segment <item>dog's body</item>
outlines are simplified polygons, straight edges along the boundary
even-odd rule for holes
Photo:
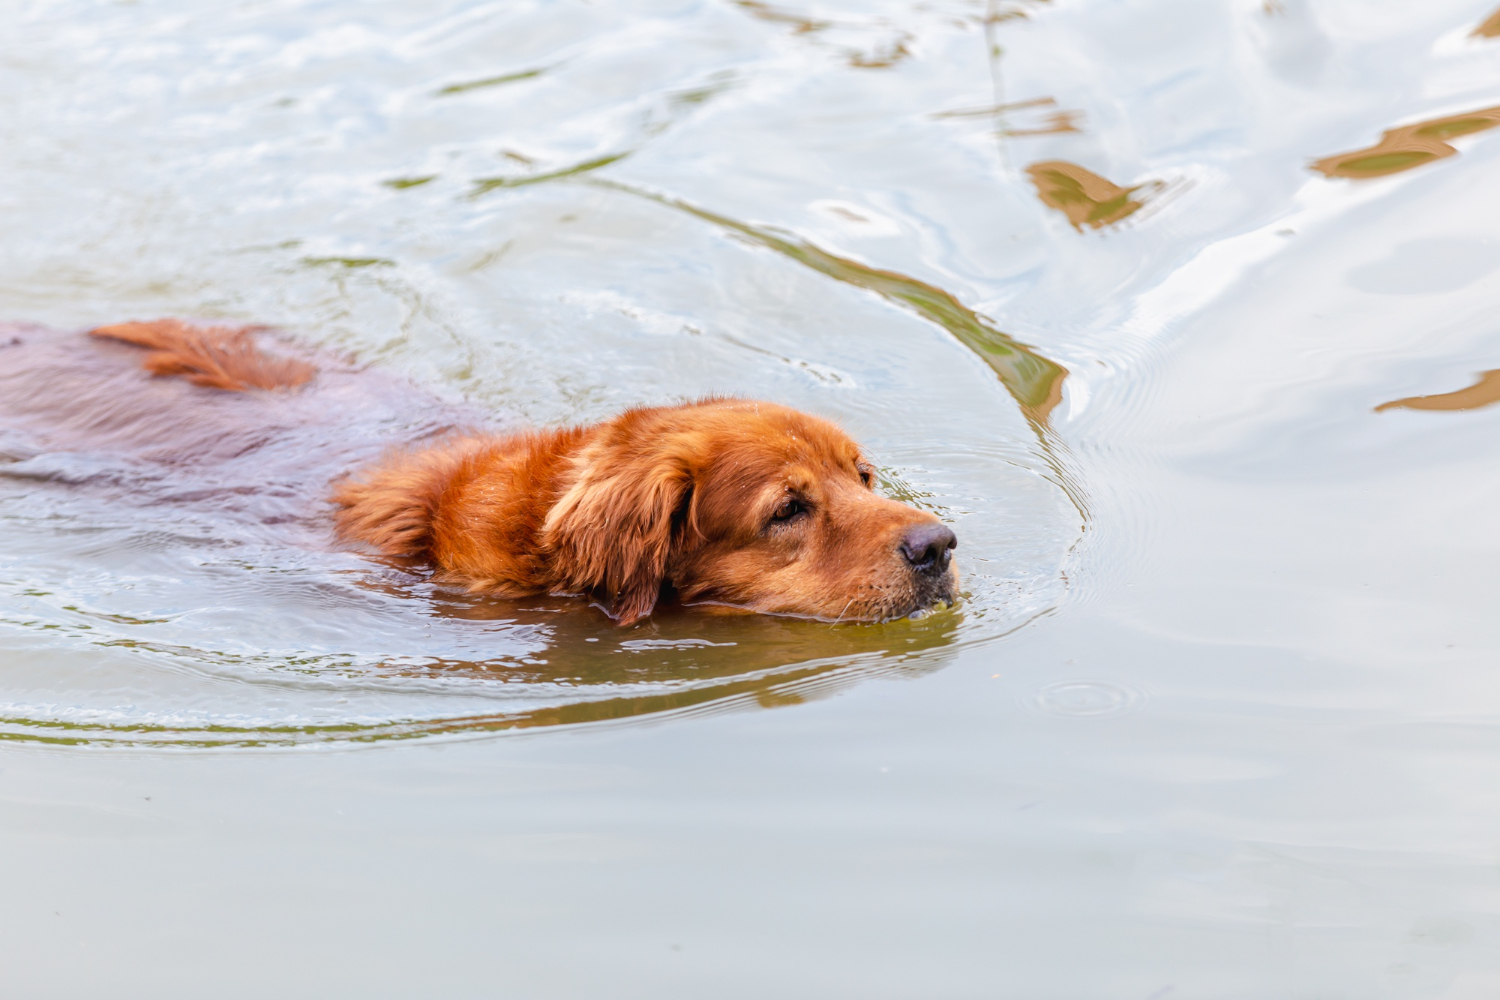
[[[0,412],[61,450],[114,450],[146,462],[263,470],[295,506],[310,477],[326,482],[364,466],[333,489],[337,533],[387,555],[426,560],[444,581],[497,595],[574,594],[598,598],[623,625],[648,616],[667,589],[684,602],[844,621],[893,618],[954,598],[953,534],[932,515],[875,495],[873,471],[849,437],[826,421],[770,403],[731,399],[632,410],[592,426],[514,433],[445,433],[476,421],[391,379],[264,352],[249,329],[198,328],[162,320],[99,328],[91,342],[12,327],[15,343],[0,352]],[[370,464],[374,438],[428,441]],[[147,378],[136,365],[142,346],[150,373],[181,378]]]

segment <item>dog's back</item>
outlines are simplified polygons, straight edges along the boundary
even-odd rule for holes
[[[175,319],[150,322],[129,322],[96,328],[89,333],[92,337],[120,342],[147,349],[141,365],[156,376],[180,376],[194,385],[228,391],[293,389],[307,383],[318,370],[309,360],[272,353],[256,341],[257,327],[194,326]]]
[[[196,328],[172,321],[104,327],[89,336],[12,323],[0,327],[0,474],[110,489],[128,501],[216,500],[219,506],[262,520],[304,516],[322,505],[330,480],[372,460],[391,444],[423,440],[472,421],[472,415],[441,403],[407,383],[374,371],[357,371],[330,358],[298,356],[285,349],[267,350],[264,334],[254,329]]]

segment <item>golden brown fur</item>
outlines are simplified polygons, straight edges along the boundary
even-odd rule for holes
[[[525,432],[451,435],[393,454],[341,481],[332,495],[336,534],[389,556],[426,560],[444,581],[498,595],[575,594],[597,599],[622,625],[640,621],[668,593],[685,603],[840,620],[875,620],[896,617],[954,598],[957,578],[948,556],[956,541],[935,516],[875,494],[873,471],[854,442],[828,421],[775,404],[737,399],[711,399],[677,406],[636,408],[592,426]],[[147,347],[144,366],[156,375],[182,375],[196,385],[235,392],[209,394],[226,401],[264,391],[303,388],[291,396],[266,392],[280,421],[228,457],[240,462],[287,429],[287,413],[311,414],[317,406],[293,407],[307,393],[339,391],[351,402],[362,399],[306,362],[266,354],[254,343],[251,329],[200,328],[171,320],[99,328],[93,336]],[[189,425],[163,419],[148,426],[158,454],[173,433],[192,434]],[[208,432],[193,453],[207,455],[227,435]],[[110,417],[115,436],[144,434],[123,418]],[[373,375],[344,372],[338,377],[364,381]],[[218,420],[240,419],[220,406]],[[79,426],[93,429],[100,421],[91,416]]]
[[[633,409],[593,427],[456,440],[394,457],[336,490],[338,531],[390,555],[427,558],[452,582],[498,594],[570,593],[597,596],[623,625],[649,615],[666,585],[685,603],[714,603],[758,611],[840,619],[884,619],[952,598],[955,580],[944,555],[940,572],[922,575],[899,550],[911,529],[936,523],[936,517],[874,494],[872,471],[852,441],[829,422],[775,404],[718,398],[681,406]],[[802,508],[779,520],[789,503]]]
[[[130,322],[97,328],[89,332],[92,336],[120,341],[149,349],[142,366],[157,376],[181,375],[195,385],[232,391],[297,387],[311,379],[317,370],[311,365],[298,359],[273,357],[260,350],[253,340],[254,328],[205,327],[188,325],[178,320],[168,319],[148,323]]]

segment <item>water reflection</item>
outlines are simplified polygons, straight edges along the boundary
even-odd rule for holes
[[[942,327],[986,362],[1017,402],[1029,422],[1043,432],[1050,413],[1060,400],[1067,369],[999,330],[957,300],[950,292],[897,272],[875,268],[830,253],[790,233],[750,225],[679,200],[612,181],[596,179],[591,183],[683,211],[796,261],[838,281],[864,288],[907,308]],[[569,178],[588,173],[623,159],[627,154],[615,154],[548,173],[476,180],[469,196],[474,198],[496,189]],[[1069,164],[1062,164],[1090,177],[1089,192],[1102,193],[1101,184],[1122,192],[1128,203],[1123,208],[1110,202],[1093,207],[1100,221],[1089,221],[1095,228],[1129,215],[1142,205],[1128,195],[1147,186],[1125,190]],[[386,185],[399,188],[418,186],[430,178],[385,181]]]
[[[1449,144],[1448,140],[1500,126],[1500,107],[1492,107],[1463,114],[1439,118],[1385,131],[1377,144],[1366,148],[1325,158],[1314,162],[1310,167],[1328,176],[1361,179],[1379,177],[1404,171],[1457,154],[1458,150]]]
[[[1472,33],[1473,36],[1487,38],[1500,37],[1500,10],[1499,8],[1474,29]]]
[[[623,631],[594,616],[579,615],[577,601],[527,602],[470,599],[467,595],[453,595],[450,600],[434,600],[430,605],[433,616],[536,626],[547,631],[546,649],[530,656],[524,664],[507,667],[508,679],[604,689],[617,684],[670,686],[692,703],[717,700],[733,689],[760,692],[854,667],[886,666],[953,643],[965,616],[955,608],[873,625],[822,623],[796,619],[667,604],[654,615],[649,628]],[[491,670],[490,664],[449,664],[443,670]]]
[[[289,663],[284,666],[311,678],[337,679],[341,691],[354,692],[373,684],[384,690],[443,691],[456,695],[485,691],[504,709],[455,715],[373,719],[367,715],[289,723],[201,717],[179,708],[120,721],[101,711],[77,717],[0,713],[0,741],[79,745],[271,746],[323,742],[372,742],[442,734],[473,733],[628,719],[664,713],[791,705],[822,697],[866,677],[883,674],[919,675],[940,668],[942,660],[915,656],[953,643],[962,618],[955,610],[875,625],[835,625],[758,615],[711,615],[701,609],[665,608],[646,630],[618,630],[580,613],[577,601],[514,601],[421,593],[426,589],[386,585],[387,592],[415,604],[424,597],[434,618],[522,632],[532,640],[525,654],[499,659],[398,658],[351,669],[350,662]],[[202,654],[158,644],[112,639],[99,644],[155,655]]]
[[[511,187],[518,187],[576,176],[602,168],[624,159],[630,154],[626,152],[594,158],[571,166],[548,172],[525,175],[479,178],[473,181],[470,197],[477,197],[495,189]]]
[[[760,0],[732,0],[736,5],[758,19],[773,23],[789,25],[799,34],[807,34],[824,30],[832,26],[833,22],[812,17],[776,7]]]
[[[758,0],[731,0],[734,5],[758,20],[789,27],[795,35],[802,36],[841,52],[849,66],[861,69],[881,69],[893,66],[911,56],[909,45],[915,37],[906,30],[894,27],[884,19],[855,20],[817,17]]]
[[[903,36],[870,54],[854,51],[848,54],[849,64],[856,68],[887,68],[908,57],[911,53],[907,46],[910,36]]]
[[[1375,408],[1375,413],[1398,408],[1418,410],[1447,411],[1458,411],[1475,409],[1490,405],[1500,400],[1500,370],[1490,370],[1480,373],[1478,382],[1471,386],[1448,393],[1401,398],[1381,404]]]
[[[1124,188],[1076,164],[1065,161],[1043,161],[1025,168],[1044,204],[1065,214],[1074,228],[1080,230],[1085,226],[1098,229],[1118,223],[1143,208],[1147,198],[1163,186],[1160,181]]]
[[[1058,108],[1056,100],[1049,96],[1014,102],[996,104],[980,108],[950,110],[933,114],[934,119],[992,118],[996,123],[995,134],[1008,138],[1020,138],[1080,132],[1084,112]],[[1016,112],[1035,112],[1038,117],[1028,124],[1018,125],[1009,122],[1009,117]]]
[[[957,300],[950,292],[897,272],[875,268],[828,252],[790,233],[746,224],[679,200],[612,181],[595,180],[594,184],[654,201],[708,221],[752,243],[774,251],[834,279],[873,292],[942,327],[986,362],[1015,400],[1028,420],[1040,432],[1045,430],[1049,413],[1059,403],[1067,369],[999,330]]]
[[[1053,0],[1007,0],[1007,2],[996,2],[996,0],[986,0],[986,11],[982,19],[984,24],[991,25],[1013,20],[1030,17],[1032,7],[1050,4]]]
[[[436,91],[433,96],[446,96],[494,87],[535,78],[546,72],[542,67],[447,85]]]

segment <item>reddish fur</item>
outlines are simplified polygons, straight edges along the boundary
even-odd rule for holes
[[[521,433],[451,436],[428,446],[398,452],[334,488],[338,535],[386,554],[428,560],[442,580],[496,595],[573,594],[597,597],[623,625],[650,615],[663,592],[673,589],[682,602],[839,620],[892,618],[953,597],[957,576],[950,566],[918,572],[900,553],[912,528],[937,522],[933,515],[876,495],[857,444],[827,421],[774,404],[728,398],[675,406],[633,409],[593,426]],[[54,373],[40,381],[15,370],[11,395],[25,395],[22,407],[84,441],[104,440],[175,460],[247,460],[280,441],[286,463],[305,463],[313,453],[338,456],[338,420],[388,395],[451,426],[440,407],[382,383],[378,374],[330,371],[297,395],[249,394],[237,405],[155,383],[142,395],[110,372],[121,352],[109,349],[71,366],[40,344],[31,363]],[[148,348],[144,366],[155,375],[179,375],[198,385],[235,391],[291,388],[309,382],[316,370],[306,362],[264,354],[254,343],[252,328],[199,328],[167,320],[100,327],[93,336]],[[788,520],[773,516],[794,498],[806,511]]]
[[[951,573],[923,590],[896,551],[904,532],[934,516],[875,495],[861,478],[859,448],[826,421],[772,404],[738,400],[712,400],[682,406],[634,409],[591,427],[503,436],[459,438],[419,451],[400,453],[335,491],[337,531],[387,554],[428,559],[449,582],[504,595],[587,594],[604,600],[622,625],[650,615],[665,584],[673,586],[686,601],[830,618],[872,619],[907,613],[934,599],[951,599],[957,577]],[[768,526],[768,515],[789,492],[807,499],[815,513],[785,529]]]
[[[209,327],[191,326],[174,318],[148,322],[130,322],[101,327],[90,331],[92,336],[120,341],[149,349],[142,365],[156,376],[180,375],[197,385],[231,391],[296,387],[310,380],[317,371],[313,366],[297,359],[272,356],[259,349],[253,339],[254,328]]]

